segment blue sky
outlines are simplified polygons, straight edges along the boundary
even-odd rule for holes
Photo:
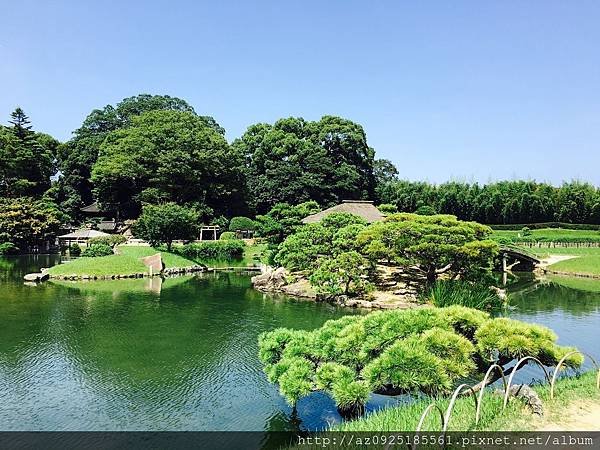
[[[378,157],[391,159],[398,167],[403,178],[440,182],[451,179],[485,182],[498,179],[531,178],[555,183],[576,178],[600,184],[600,2],[594,1],[362,1],[340,0],[290,2],[274,1],[20,1],[0,0],[0,119],[4,124],[16,105],[24,107],[37,128],[65,141],[91,110],[139,93],[167,94],[184,98],[201,114],[212,115],[227,131],[228,140],[240,136],[249,124],[297,115],[312,120],[326,114],[340,115],[361,123]]]

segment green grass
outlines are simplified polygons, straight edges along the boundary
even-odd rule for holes
[[[136,258],[141,258],[153,255],[157,253],[161,253],[161,256],[166,267],[189,267],[198,264],[195,262],[176,254],[158,250],[152,247],[144,246],[119,246],[118,250],[124,255],[130,256]]]
[[[522,231],[494,230],[491,238],[507,238],[516,241],[523,237],[529,240],[557,242],[572,242],[577,239],[586,240],[590,240],[600,242],[600,231],[596,230],[574,230],[555,228],[544,228],[546,229],[532,230],[530,231],[530,235],[524,237]]]
[[[462,397],[457,400],[448,429],[452,431],[472,431],[476,430],[489,431],[523,431],[536,429],[536,420],[522,402],[514,398],[510,400],[506,410],[502,409],[503,396],[494,394],[489,386],[484,394],[479,424],[475,426],[475,405],[472,397]],[[432,398],[423,398],[413,403],[402,406],[389,408],[372,413],[361,419],[341,424],[333,428],[332,431],[380,431],[384,432],[399,431],[414,431],[424,410],[431,402]],[[550,390],[548,385],[534,387],[544,404],[545,418],[558,419],[560,412],[569,402],[577,400],[591,400],[600,401],[600,390],[595,388],[596,372],[590,371],[578,377],[563,378],[557,381],[554,400],[550,399]],[[438,431],[442,428],[439,413],[433,410],[425,421],[422,431]],[[449,404],[449,398],[445,397],[433,400],[444,412]]]
[[[581,274],[600,275],[600,247],[567,247],[545,248],[538,248],[534,247],[530,248],[527,246],[523,248],[528,252],[532,253],[542,258],[548,257],[550,255],[568,255],[577,256],[575,258],[558,262],[549,266],[549,269],[576,274]]]
[[[430,302],[437,307],[444,307],[454,305],[459,305],[482,310],[488,310],[494,308],[498,308],[503,306],[503,301],[497,293],[492,291],[488,286],[481,284],[474,284],[458,280],[439,280],[422,295],[422,301]]]
[[[523,247],[527,252],[532,253],[541,257],[546,257],[551,254],[556,255],[565,255],[582,256],[580,257],[589,256],[596,256],[600,255],[600,247],[572,247],[538,248],[534,247],[530,248],[527,246]]]
[[[86,275],[94,276],[121,275],[127,275],[137,273],[146,273],[147,269],[141,261],[134,257],[126,255],[115,255],[99,257],[82,257],[66,263],[60,264],[52,267],[47,271],[52,275],[75,275],[79,276]]]
[[[242,267],[250,266],[256,264],[255,256],[259,256],[266,248],[265,245],[246,246],[243,259],[235,261],[194,261],[173,253],[163,251],[147,246],[118,246],[119,254],[101,257],[88,257],[78,258],[69,263],[60,264],[49,269],[49,273],[54,276],[68,276],[72,275],[81,276],[85,275],[92,276],[127,275],[138,273],[146,273],[147,269],[140,259],[160,252],[166,268],[181,267],[188,267],[202,263],[214,267],[227,267],[231,266]]]
[[[587,255],[559,262],[551,265],[549,269],[565,272],[581,274],[600,275],[600,248],[597,255]]]
[[[50,274],[56,276],[61,275],[65,276],[72,275],[82,276],[83,275],[96,276],[121,275],[128,275],[138,273],[147,273],[148,270],[141,260],[142,257],[153,255],[160,252],[164,263],[166,267],[189,267],[195,265],[195,262],[187,259],[175,254],[158,250],[151,247],[143,246],[119,246],[120,254],[98,257],[82,257],[66,263],[57,265],[49,269]]]

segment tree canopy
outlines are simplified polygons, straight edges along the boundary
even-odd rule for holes
[[[44,200],[37,200],[25,197],[19,198],[0,198],[0,243],[5,242],[11,242],[25,252],[29,246],[41,244],[47,237],[54,236],[58,233],[63,215],[57,208],[55,204]]]
[[[274,245],[280,243],[288,236],[295,232],[302,224],[302,219],[309,215],[317,213],[321,210],[317,202],[313,201],[309,201],[296,205],[291,205],[287,203],[279,203],[273,206],[266,215],[257,215],[255,224],[258,235],[266,239],[269,243]]]
[[[12,197],[29,196],[39,198],[50,186],[50,179],[56,172],[55,158],[59,142],[46,134],[34,132],[28,117],[20,107],[11,114],[10,127],[0,126],[0,195],[6,197]]]
[[[539,223],[556,221],[571,223],[587,223],[600,224],[600,190],[590,184],[576,181],[565,183],[559,187],[533,181],[502,181],[484,185],[455,182],[451,182],[435,185],[424,182],[416,182],[392,179],[379,184],[377,188],[379,201],[383,203],[394,204],[400,212],[417,212],[426,207],[438,213],[455,215],[462,220],[471,220],[488,224],[518,224]]]
[[[156,245],[165,244],[170,252],[173,240],[189,240],[193,239],[197,236],[198,228],[198,215],[195,210],[172,203],[168,203],[163,205],[148,205],[144,206],[142,213],[134,225],[134,232],[136,236],[146,240],[152,245]]]
[[[320,222],[301,226],[282,242],[275,257],[275,261],[292,271],[307,271],[314,285],[321,290],[323,282],[329,286],[342,284],[347,277],[341,272],[349,267],[348,260],[354,261],[355,278],[351,281],[360,290],[364,290],[359,281],[368,275],[369,267],[374,268],[377,264],[385,263],[403,267],[414,272],[431,284],[441,275],[477,280],[491,273],[493,261],[498,251],[498,244],[486,238],[492,233],[489,227],[473,222],[460,221],[455,216],[445,215],[425,216],[403,213],[389,215],[385,220],[368,225],[362,218],[348,213],[335,213],[327,216]],[[348,289],[337,290],[335,294],[349,294]],[[329,293],[334,293],[331,289],[327,288]]]
[[[232,143],[246,159],[249,200],[257,213],[262,214],[278,203],[292,204],[312,200],[323,206],[338,203],[343,199],[367,199],[373,196],[375,185],[373,170],[374,158],[374,150],[368,146],[365,132],[361,126],[349,120],[331,116],[324,116],[319,121],[313,122],[298,118],[281,119],[272,125],[263,123],[250,126],[243,136]]]
[[[125,98],[115,106],[108,105],[101,109],[95,109],[86,118],[81,127],[74,131],[72,139],[60,147],[58,154],[59,164],[62,176],[53,193],[55,198],[61,205],[63,209],[73,217],[77,217],[80,207],[90,204],[94,199],[92,194],[91,171],[98,158],[100,147],[108,133],[128,127],[134,117],[150,111],[165,110],[187,112],[195,115],[194,109],[184,100],[166,95],[154,95],[142,94],[133,97]],[[224,135],[224,131],[211,116],[199,116],[208,126],[213,128],[218,134]]]
[[[483,274],[491,272],[493,260],[498,251],[498,244],[486,238],[493,232],[489,227],[473,222],[460,221],[453,215],[423,215],[399,213],[388,216],[385,221],[373,224],[358,234],[357,243],[366,257],[374,263],[383,260],[416,269],[432,284],[441,274],[449,274],[454,277],[471,278],[477,279]]]
[[[129,127],[109,132],[100,146],[98,161],[93,165],[92,178],[95,194],[100,204],[110,206],[126,217],[136,217],[142,203],[174,202],[193,205],[208,216],[217,213],[231,214],[233,209],[241,210],[243,181],[240,155],[229,147],[224,137],[203,119],[189,112],[173,111],[151,111],[132,118]]]

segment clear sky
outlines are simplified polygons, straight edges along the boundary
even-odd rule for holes
[[[21,105],[38,129],[65,141],[91,110],[140,93],[167,94],[185,99],[201,114],[212,115],[226,129],[229,141],[241,135],[249,124],[297,115],[312,120],[326,114],[339,115],[361,123],[377,156],[393,160],[403,178],[440,182],[450,179],[484,182],[499,179],[530,178],[557,183],[575,178],[600,183],[600,1],[382,1],[352,0],[256,1],[15,1],[0,0],[0,121],[5,124],[14,106]]]

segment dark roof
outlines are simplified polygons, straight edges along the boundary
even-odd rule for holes
[[[374,206],[372,201],[356,200],[345,200],[340,204],[332,207],[315,214],[306,217],[301,221],[304,223],[314,223],[318,222],[331,213],[351,213],[363,218],[369,223],[382,220],[384,217],[382,213]]]

